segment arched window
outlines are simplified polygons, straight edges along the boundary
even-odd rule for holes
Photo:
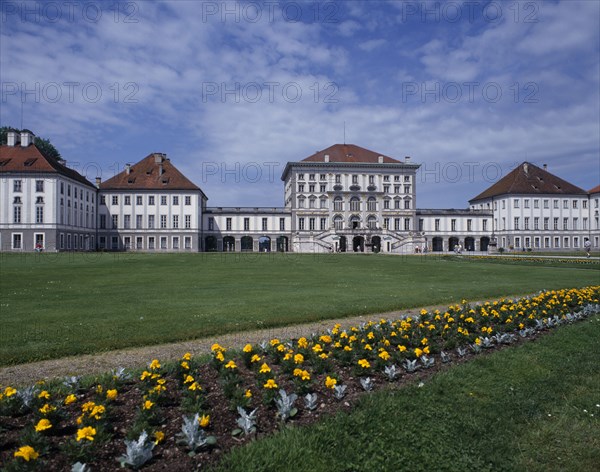
[[[341,215],[337,215],[333,218],[334,224],[334,228],[337,230],[342,230],[343,228],[343,218]]]
[[[338,197],[340,196],[334,198],[334,211],[343,211],[343,201],[342,197]]]
[[[370,197],[367,202],[367,210],[370,211],[377,211],[377,202],[375,198],[374,197]]]
[[[367,224],[369,229],[377,229],[377,219],[375,215],[370,215],[367,219]]]
[[[350,211],[360,211],[360,199],[357,197],[352,197],[350,200]]]

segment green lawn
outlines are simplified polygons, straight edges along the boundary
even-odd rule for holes
[[[62,253],[58,254],[0,254],[0,365],[4,365],[75,354],[203,337],[232,331],[274,326],[441,303],[448,304],[464,298],[473,300],[528,293],[547,288],[577,287],[600,283],[598,265],[563,264],[558,267],[537,266],[530,263],[507,264],[439,257],[364,255],[226,254],[150,254],[99,253],[83,254]]]
[[[597,314],[591,320],[560,328],[536,341],[479,357],[469,363],[453,367],[425,381],[423,386],[412,385],[396,391],[384,390],[365,396],[351,413],[342,413],[306,428],[289,428],[269,438],[249,444],[228,454],[216,470],[221,471],[263,472],[289,470],[320,472],[472,471],[587,472],[597,471],[600,463],[600,409],[597,341],[600,335],[600,319]]]

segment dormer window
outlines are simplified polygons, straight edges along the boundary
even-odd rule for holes
[[[31,158],[33,159],[28,159],[24,162],[24,166],[27,167],[31,167],[37,160],[37,158]]]
[[[44,198],[42,197],[37,197],[36,200],[36,204],[43,204],[44,202]]]

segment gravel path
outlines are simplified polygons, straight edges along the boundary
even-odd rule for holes
[[[382,318],[389,319],[397,319],[404,316],[418,314],[422,307],[384,313],[325,320],[317,322],[284,327],[247,331],[189,341],[125,349],[42,361],[5,367],[0,367],[0,387],[30,385],[35,381],[67,376],[76,376],[105,373],[117,367],[138,368],[147,364],[154,358],[164,361],[179,359],[184,353],[189,352],[195,355],[210,353],[210,348],[214,342],[228,348],[241,348],[247,343],[255,344],[272,338],[285,339],[292,339],[326,331],[337,323],[346,328],[370,321],[378,321]],[[437,309],[446,310],[449,304],[424,307],[428,312]],[[471,301],[471,304],[480,303]]]

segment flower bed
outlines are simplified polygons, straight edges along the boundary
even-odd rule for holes
[[[287,423],[306,424],[341,408],[349,408],[357,396],[374,389],[422,379],[443,365],[459,362],[486,350],[521,342],[551,328],[600,312],[600,286],[577,289],[554,290],[516,300],[505,299],[476,305],[466,303],[397,320],[383,320],[345,329],[338,325],[325,332],[293,340],[272,339],[257,345],[247,345],[239,352],[214,344],[208,361],[184,353],[179,362],[166,365],[155,359],[142,371],[134,373],[122,369],[94,378],[69,378],[21,389],[3,386],[0,392],[0,463],[8,470],[113,470],[121,465],[148,470],[190,470],[217,461],[224,450],[274,431]]]

